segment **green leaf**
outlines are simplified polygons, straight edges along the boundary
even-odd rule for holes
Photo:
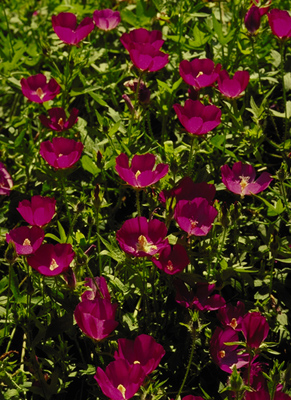
[[[64,229],[59,221],[57,221],[60,237],[61,243],[66,243],[67,239],[67,237]]]
[[[82,161],[81,162],[83,169],[90,173],[94,176],[97,176],[98,174],[101,170],[97,167],[96,163],[92,160],[92,158],[87,155],[83,155],[80,161]]]
[[[93,92],[89,92],[89,94],[96,102],[102,106],[107,107],[108,105],[102,98],[101,96]]]
[[[61,239],[59,238],[55,235],[50,233],[46,233],[45,236],[46,237],[50,238],[54,240],[59,243],[62,243]]]

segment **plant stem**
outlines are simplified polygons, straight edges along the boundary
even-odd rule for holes
[[[195,348],[195,338],[196,340],[195,330],[193,334],[192,332],[192,342],[190,355],[187,367],[186,372],[179,390],[177,396],[176,395],[176,400],[179,400],[180,395],[186,382],[188,375],[189,374],[192,362]]]
[[[283,92],[283,97],[285,112],[285,141],[286,143],[288,132],[288,125],[287,108],[286,91],[284,79],[284,45],[282,41],[280,41],[280,48],[281,60],[280,64],[281,70],[282,86]]]
[[[138,190],[134,190],[136,191],[136,201],[137,211],[139,218],[141,215],[141,210],[140,197],[139,192],[140,194],[140,190],[136,189]]]

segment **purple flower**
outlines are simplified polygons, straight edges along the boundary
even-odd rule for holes
[[[267,15],[268,15],[268,19],[270,27],[272,31],[272,33],[280,39],[285,40],[290,38],[291,36],[291,17],[288,11],[276,9],[272,9]]]
[[[27,258],[28,263],[30,266],[41,274],[47,276],[55,276],[63,273],[67,271],[75,255],[71,245],[62,243],[57,245],[49,244],[44,244],[31,256]]]
[[[119,359],[110,363],[106,368],[105,373],[99,366],[94,377],[98,383],[103,393],[112,400],[125,400],[129,399],[134,396],[139,389],[143,382],[145,377],[143,370],[140,364],[130,365],[127,361],[123,359]]]
[[[119,11],[114,11],[110,9],[105,9],[101,10],[95,10],[93,14],[93,19],[95,24],[99,29],[107,31],[111,30],[117,27],[121,20],[120,13]]]
[[[242,321],[242,331],[245,337],[247,345],[252,348],[258,348],[262,342],[266,339],[269,331],[269,326],[267,321],[265,317],[258,312],[248,312],[244,317]]]
[[[191,134],[200,135],[205,134],[209,132],[219,125],[221,121],[221,110],[214,105],[205,106],[198,100],[186,99],[184,107],[178,104],[174,104],[173,107],[181,123],[187,131]]]
[[[13,229],[8,233],[6,235],[6,240],[8,244],[11,240],[15,245],[15,250],[18,255],[28,255],[36,252],[41,245],[44,239],[44,231],[40,227],[34,226],[30,228],[26,226],[20,227]]]
[[[250,34],[253,34],[259,29],[261,20],[261,13],[259,7],[252,5],[250,9],[247,12],[245,16],[244,23],[246,27]]]
[[[121,153],[116,159],[116,165],[115,169],[121,178],[130,185],[136,188],[143,188],[151,185],[157,182],[162,178],[168,173],[169,166],[165,164],[158,164],[154,170],[156,158],[153,154],[137,155],[133,157],[131,162],[131,166],[129,166],[129,160],[127,154]]]
[[[17,209],[26,222],[28,222],[30,225],[42,227],[50,222],[53,217],[55,213],[55,209],[56,201],[54,198],[44,197],[38,195],[32,197],[31,201],[27,200],[24,200],[18,204],[18,208]]]
[[[245,308],[244,303],[238,301],[236,307],[231,304],[227,304],[223,307],[220,308],[217,314],[218,318],[225,327],[229,326],[230,327],[237,331],[241,331],[242,327],[241,326],[243,318],[245,314]]]
[[[98,341],[102,340],[108,336],[118,325],[118,321],[115,321],[115,315],[118,304],[112,304],[109,300],[100,298],[96,298],[93,300],[84,300],[77,305],[74,312],[74,316],[77,323],[82,332],[91,338]]]
[[[149,31],[148,30],[143,28],[138,28],[140,29],[135,29],[128,33],[124,33],[121,37],[120,40],[128,52],[135,44],[140,44],[144,45],[146,44],[150,44],[155,48],[158,50],[163,46],[164,40],[162,40],[162,32],[157,30]]]
[[[138,87],[139,92],[138,93],[138,99],[141,104],[149,104],[150,100],[150,90],[147,88],[145,83],[141,79],[138,86],[138,79],[132,79],[132,80],[124,82],[124,86],[125,86],[129,88],[135,93],[136,93]]]
[[[140,334],[134,341],[126,339],[118,339],[118,351],[115,352],[114,356],[115,360],[124,359],[131,365],[137,364],[141,365],[145,375],[149,374],[156,369],[165,353],[163,346],[157,343],[154,338],[150,336],[145,334]]]
[[[64,131],[70,129],[78,120],[77,116],[79,111],[75,108],[73,108],[68,119],[67,120],[66,114],[64,109],[56,107],[57,108],[52,108],[48,110],[49,116],[50,118],[44,115],[40,115],[39,118],[42,124],[46,127],[55,131]]]
[[[26,79],[24,78],[21,79],[21,86],[23,95],[28,98],[31,102],[42,103],[54,99],[60,91],[60,87],[54,78],[51,78],[47,84],[47,77],[41,73],[36,75],[31,76]]]
[[[48,141],[45,141],[40,144],[40,154],[48,164],[52,166],[56,169],[62,169],[69,168],[75,164],[80,158],[84,145],[80,142],[76,142],[75,140],[61,137],[53,137],[52,142]]]
[[[248,71],[237,71],[234,75],[232,79],[229,78],[229,74],[226,70],[222,70],[219,74],[218,81],[217,79],[218,84],[218,88],[221,94],[228,98],[236,98],[240,96],[244,91],[248,85],[250,76]]]
[[[267,172],[262,173],[257,180],[255,180],[256,174],[254,167],[248,164],[243,164],[241,161],[234,164],[232,169],[232,171],[228,165],[221,166],[222,181],[227,188],[227,189],[236,194],[240,194],[241,196],[255,194],[259,193],[268,187],[273,179],[272,179],[270,174]]]
[[[12,179],[10,175],[6,169],[3,163],[0,162],[0,195],[9,195],[12,187],[13,187],[13,183]]]
[[[180,75],[185,82],[190,85],[195,87],[195,89],[200,89],[204,87],[210,86],[217,80],[219,72],[221,68],[220,64],[215,65],[213,61],[209,59],[195,59],[191,61],[184,60],[180,63],[179,68]]]
[[[190,235],[199,236],[203,236],[207,235],[210,230],[215,219],[218,213],[216,209],[208,203],[207,199],[198,197],[190,201],[186,200],[180,200],[177,204],[175,208],[175,219],[180,227],[182,229]]]
[[[129,52],[131,60],[136,67],[142,71],[155,72],[161,69],[168,64],[169,60],[169,55],[163,52],[158,49],[153,45],[148,43],[140,44],[136,43],[131,45]]]
[[[245,400],[286,400],[291,400],[291,396],[290,396],[287,394],[280,391],[276,391],[273,397],[271,398],[270,394],[266,391],[266,390],[262,389],[254,392],[246,392],[245,395]]]
[[[127,220],[117,232],[116,237],[122,250],[131,255],[137,257],[142,257],[151,256],[161,251],[164,247],[168,245],[168,239],[164,239],[167,234],[167,228],[164,223],[156,219],[148,221],[145,217],[138,217]]]
[[[55,32],[61,41],[67,44],[73,45],[77,45],[77,44],[88,36],[94,28],[94,24],[92,18],[88,17],[84,18],[81,23],[77,27],[77,18],[75,14],[67,12],[62,12],[57,15],[52,15],[52,26]]]
[[[163,248],[160,253],[158,259],[152,257],[152,261],[156,266],[156,267],[162,270],[166,273],[172,275],[181,272],[188,265],[190,261],[187,252],[183,246],[179,244],[177,244],[172,247],[169,245]]]
[[[105,299],[109,301],[111,300],[111,297],[109,293],[106,281],[104,277],[97,277],[99,276],[95,277],[95,283],[94,283],[92,278],[85,278],[85,286],[86,286],[91,290],[86,290],[81,296],[82,301],[87,300],[94,300],[97,298]]]

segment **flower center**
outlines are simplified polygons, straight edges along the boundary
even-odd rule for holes
[[[248,186],[250,177],[249,176],[245,177],[243,176],[238,177],[241,179],[240,184],[240,185],[243,191],[247,186]]]
[[[36,93],[40,99],[43,99],[44,95],[45,95],[42,89],[42,88],[39,87],[36,91]]]
[[[31,243],[29,239],[27,238],[26,238],[23,243],[23,246],[31,246]]]
[[[144,235],[140,235],[138,238],[138,242],[136,245],[136,250],[138,251],[142,251],[146,253],[148,253],[152,251],[157,249],[157,246],[154,245],[149,243]]]
[[[58,122],[58,126],[59,124],[61,127],[62,129],[64,125],[64,121],[63,118],[59,118]]]
[[[135,178],[137,179],[141,173],[139,169],[135,174]]]
[[[174,269],[173,264],[171,260],[168,260],[167,264],[167,268],[169,271],[173,271]]]
[[[190,220],[191,228],[193,229],[198,225],[198,221],[194,220],[196,221],[193,220]]]
[[[49,268],[52,272],[53,271],[57,268],[59,267],[59,266],[54,258],[53,258],[50,264]]]
[[[117,387],[117,388],[121,393],[124,399],[126,399],[125,394],[126,390],[124,386],[121,384],[120,383]]]
[[[140,361],[137,360],[132,363],[134,364],[140,364]]]
[[[202,71],[199,71],[197,75],[196,74],[196,78],[197,78],[204,74]]]
[[[62,157],[64,155],[61,153],[59,153],[58,157]]]
[[[231,323],[230,321],[230,325],[233,329],[237,329],[236,328],[238,324],[236,318],[232,318]]]
[[[221,351],[220,350],[218,354],[219,358],[224,358],[225,356],[225,352],[226,351],[222,350]]]

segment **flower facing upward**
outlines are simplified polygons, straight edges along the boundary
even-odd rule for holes
[[[215,65],[213,61],[209,59],[195,59],[191,61],[184,60],[180,63],[179,68],[180,75],[182,78],[188,85],[193,86],[198,90],[204,87],[210,86],[217,80],[219,72],[221,68],[220,64]]]
[[[120,13],[119,11],[114,11],[110,9],[105,9],[101,10],[95,10],[93,14],[93,19],[95,24],[99,29],[107,31],[111,30],[117,27],[121,20]]]
[[[52,15],[52,26],[54,31],[61,41],[67,44],[73,45],[77,45],[77,44],[88,36],[94,28],[94,24],[92,18],[88,17],[84,18],[81,23],[77,27],[77,18],[75,14],[67,12],[62,12],[57,15]]]
[[[205,134],[209,132],[219,125],[221,121],[221,110],[214,105],[209,105],[205,106],[198,100],[186,99],[184,107],[178,104],[174,104],[173,107],[181,123],[189,134],[200,135]]]
[[[149,31],[148,30],[143,28],[138,28],[140,29],[135,29],[128,33],[124,33],[121,37],[120,40],[128,52],[132,46],[133,48],[135,44],[150,44],[155,48],[158,50],[163,46],[164,40],[162,40],[162,32],[157,30]]]
[[[134,44],[130,46],[129,52],[131,60],[136,67],[142,71],[155,72],[161,69],[168,64],[169,60],[169,55],[157,49],[154,45],[147,43],[143,44]]]
[[[137,155],[133,157],[131,162],[131,166],[129,166],[129,160],[127,154],[121,153],[116,159],[116,165],[115,169],[121,178],[130,185],[136,188],[143,188],[151,185],[155,183],[165,176],[168,172],[169,166],[165,164],[158,164],[154,170],[156,158],[153,154]]]
[[[12,187],[13,187],[13,183],[12,179],[10,175],[6,169],[3,163],[0,162],[0,195],[9,195]]]
[[[60,107],[61,108],[55,107],[57,108],[52,108],[48,110],[49,118],[48,117],[44,115],[40,115],[39,118],[42,124],[46,127],[55,131],[64,131],[70,129],[78,120],[77,116],[79,111],[75,108],[73,108],[68,119],[67,120],[66,114],[64,109]]]
[[[173,245],[173,248],[169,245],[162,249],[159,255],[159,258],[157,259],[153,256],[152,260],[156,267],[162,270],[166,273],[172,275],[181,272],[188,265],[190,261],[187,252],[183,246],[179,244]]]
[[[242,327],[241,326],[244,314],[245,314],[245,308],[244,303],[238,301],[236,307],[231,304],[227,304],[223,307],[218,310],[217,316],[218,318],[225,327],[229,326],[233,329],[237,331],[241,331]]]
[[[167,234],[167,228],[164,223],[156,219],[148,221],[145,217],[138,217],[127,220],[117,232],[116,237],[122,250],[131,255],[137,257],[142,257],[151,256],[161,251],[164,247],[168,245],[168,239],[164,239]]]
[[[54,198],[44,197],[38,195],[32,197],[31,201],[27,200],[22,200],[24,201],[19,202],[17,209],[26,222],[33,226],[37,226],[42,227],[50,222],[55,213],[55,209],[56,201]]]
[[[84,146],[81,142],[77,142],[72,139],[65,138],[61,137],[53,137],[52,142],[48,141],[45,141],[40,144],[40,154],[48,164],[52,166],[57,169],[62,169],[69,168],[75,164],[80,158]]]
[[[28,98],[31,102],[42,103],[54,99],[60,91],[60,87],[54,78],[51,78],[47,84],[47,77],[41,73],[36,75],[31,76],[26,79],[24,78],[21,79],[21,86],[23,95]]]
[[[262,342],[266,339],[269,331],[269,325],[265,317],[258,312],[248,312],[244,317],[242,321],[242,331],[245,337],[247,345],[252,348],[258,348]]]
[[[220,93],[224,96],[228,98],[236,98],[240,96],[244,91],[248,85],[250,76],[248,71],[237,71],[234,75],[232,79],[230,78],[228,73],[226,70],[222,70],[219,74],[217,82]]]
[[[267,14],[268,18],[269,24],[273,34],[278,37],[278,38],[283,40],[288,39],[291,37],[291,17],[288,11],[276,9],[273,9]]]
[[[27,255],[35,253],[42,243],[44,238],[44,231],[40,227],[34,226],[30,228],[26,226],[22,226],[24,227],[19,227],[12,230],[6,234],[6,240],[8,244],[10,241],[14,242],[15,246],[16,253],[19,255]]]
[[[227,165],[221,166],[222,181],[227,188],[227,189],[236,194],[240,194],[241,196],[255,194],[259,193],[268,187],[273,179],[272,179],[270,174],[267,172],[262,173],[257,180],[255,180],[256,174],[254,167],[248,164],[243,164],[241,161],[234,164],[232,169]]]

